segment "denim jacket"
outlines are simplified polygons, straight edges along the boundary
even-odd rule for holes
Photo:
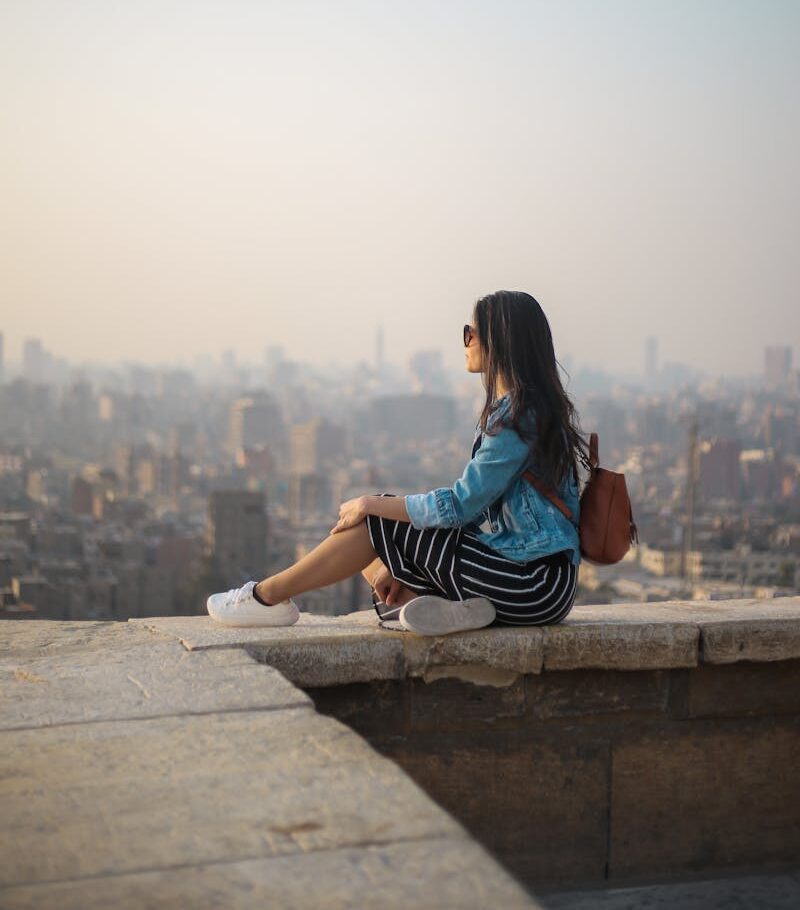
[[[504,425],[496,435],[482,435],[477,423],[472,456],[459,479],[450,487],[437,488],[427,493],[405,495],[405,504],[412,526],[418,529],[429,527],[463,527],[501,555],[520,563],[567,549],[573,565],[578,565],[581,559],[577,526],[579,518],[579,491],[571,470],[559,489],[559,494],[573,514],[573,521],[568,520],[554,504],[521,476],[525,470],[532,467],[529,444],[509,425]],[[489,417],[488,428],[503,420],[510,411],[511,399],[508,393],[499,399],[497,408]]]

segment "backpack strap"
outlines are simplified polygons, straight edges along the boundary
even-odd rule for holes
[[[569,521],[573,522],[573,513],[562,499],[553,491],[549,490],[547,486],[528,469],[522,476],[543,495],[551,501],[562,513]]]
[[[549,488],[528,469],[521,475],[544,496],[550,500],[562,513],[569,521],[574,523],[572,512],[563,500],[559,497],[555,491]],[[596,432],[590,433],[589,448],[589,461],[592,471],[596,470],[599,465],[599,438]],[[577,470],[575,473],[577,483]]]

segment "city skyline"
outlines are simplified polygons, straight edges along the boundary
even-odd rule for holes
[[[407,362],[390,360],[383,351],[382,332],[379,326],[374,351],[365,353],[359,361],[347,364],[335,361],[317,364],[295,356],[282,345],[268,345],[259,357],[249,358],[238,356],[235,350],[224,347],[215,353],[205,352],[193,356],[161,361],[144,361],[129,359],[114,361],[100,359],[79,361],[72,361],[47,346],[42,338],[26,337],[21,343],[18,358],[8,357],[8,344],[4,332],[0,328],[0,382],[18,377],[51,382],[53,367],[64,373],[90,369],[117,371],[138,368],[160,371],[185,370],[192,373],[205,373],[214,369],[229,373],[277,368],[284,364],[322,374],[347,368],[354,370],[366,364],[378,377],[383,369],[389,374],[404,370],[413,376],[415,365],[433,356],[437,370],[442,367],[445,384],[460,373],[469,375],[462,364],[455,366],[445,362],[442,349],[428,347],[410,352]],[[643,346],[643,356],[639,369],[621,370],[605,369],[596,364],[576,364],[570,352],[556,354],[564,378],[576,374],[600,374],[626,381],[641,382],[643,390],[652,389],[665,380],[678,384],[692,376],[707,377],[713,379],[764,380],[770,383],[789,381],[799,369],[794,360],[794,347],[783,344],[767,344],[761,351],[759,368],[749,371],[715,373],[705,367],[663,357],[659,349],[657,336],[647,336]]]

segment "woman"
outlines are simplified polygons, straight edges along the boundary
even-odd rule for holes
[[[559,380],[549,324],[538,302],[525,292],[500,291],[477,300],[470,324],[463,327],[467,371],[482,373],[486,394],[469,463],[453,486],[401,497],[388,493],[358,497],[341,504],[338,521],[328,538],[295,565],[264,580],[209,598],[208,610],[214,619],[227,625],[290,625],[299,615],[291,596],[345,579],[360,570],[381,599],[375,605],[384,619],[398,619],[401,627],[422,634],[440,634],[497,624],[532,625],[560,622],[574,604],[580,555],[577,527],[522,475],[528,470],[560,495],[570,508],[576,524],[579,518],[578,461],[587,464],[587,447],[577,427],[575,410]]]

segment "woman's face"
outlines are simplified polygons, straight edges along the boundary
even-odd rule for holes
[[[482,358],[481,350],[474,323],[473,321],[468,324],[472,327],[472,336],[469,340],[468,346],[464,348],[465,354],[465,366],[467,371],[471,373],[479,373],[483,371]]]

